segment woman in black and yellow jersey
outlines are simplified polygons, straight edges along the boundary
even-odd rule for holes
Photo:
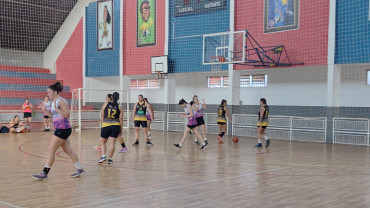
[[[101,151],[102,155],[98,163],[102,163],[107,160],[106,153],[106,144],[109,138],[110,142],[108,158],[108,164],[112,164],[113,162],[112,158],[115,150],[115,145],[117,138],[121,133],[122,128],[123,124],[123,110],[121,106],[117,102],[119,99],[119,92],[114,92],[112,96],[114,101],[109,101],[105,103],[102,107],[101,112],[101,118],[103,118],[102,124],[101,135]]]
[[[231,117],[229,114],[227,106],[227,101],[224,99],[223,99],[218,109],[218,116],[217,121],[219,129],[219,133],[218,138],[219,142],[217,143],[222,144],[223,142],[222,138],[227,131],[227,122],[226,115],[231,121]]]
[[[135,103],[133,110],[133,117],[135,129],[135,139],[136,139],[135,143],[132,144],[134,145],[138,145],[139,143],[139,130],[141,125],[146,138],[146,144],[152,146],[153,144],[149,141],[149,137],[147,129],[147,120],[146,111],[148,111],[153,121],[154,119],[153,112],[152,112],[150,107],[149,107],[148,103],[145,102],[143,98],[143,95],[139,95],[138,98],[139,102]]]
[[[258,113],[257,133],[257,136],[258,144],[254,146],[257,147],[262,147],[261,140],[261,138],[263,135],[266,140],[266,145],[264,146],[268,147],[269,146],[271,142],[268,137],[264,134],[267,127],[269,123],[268,119],[269,113],[269,107],[265,98],[261,98],[260,101],[260,107]]]

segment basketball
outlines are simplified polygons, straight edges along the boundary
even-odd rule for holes
[[[238,143],[239,142],[239,138],[236,136],[234,136],[232,140],[234,143]]]

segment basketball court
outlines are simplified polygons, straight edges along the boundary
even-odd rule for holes
[[[70,178],[69,174],[75,171],[72,162],[62,151],[58,151],[55,164],[47,181],[34,181],[30,176],[38,172],[47,158],[46,148],[50,139],[50,134],[34,132],[26,134],[12,134],[2,137],[1,157],[6,159],[1,163],[3,177],[1,181],[2,193],[1,207],[178,207],[246,207],[313,207],[346,207],[367,207],[369,203],[367,191],[370,185],[368,180],[369,168],[369,151],[367,147],[361,147],[303,142],[294,142],[274,140],[270,148],[255,149],[255,139],[241,137],[239,143],[233,144],[230,138],[225,141],[224,145],[218,145],[216,138],[209,138],[209,147],[203,152],[189,139],[181,150],[174,149],[172,144],[177,142],[183,134],[174,132],[153,131],[153,147],[147,147],[143,142],[137,147],[128,146],[128,152],[115,154],[113,158],[115,162],[113,165],[97,165],[100,156],[92,147],[98,143],[98,130],[87,130],[82,133],[73,133],[71,137],[73,148],[77,151],[88,174],[77,178]],[[133,131],[124,131],[124,138],[128,144],[133,143]]]
[[[369,1],[235,0],[49,0],[45,1],[23,0],[0,0],[0,155],[2,159],[0,163],[0,207],[51,207],[206,208],[210,207],[241,208],[257,207],[278,208],[370,207],[370,54]],[[107,148],[121,130],[125,143],[116,142],[112,158],[108,150],[104,153],[99,150],[104,143],[104,135],[108,137]],[[133,145],[137,140],[135,133],[139,125],[139,144]],[[49,159],[56,148],[55,162]],[[57,104],[62,96],[62,105]],[[48,127],[48,116],[52,125]],[[78,154],[77,158],[69,146]]]

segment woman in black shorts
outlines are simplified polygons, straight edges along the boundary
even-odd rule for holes
[[[219,141],[218,143],[221,144],[223,143],[222,137],[224,136],[227,131],[227,122],[226,115],[231,121],[231,117],[229,114],[227,106],[227,101],[224,99],[223,99],[218,109],[218,116],[217,121],[219,129],[219,133],[218,137],[217,137]]]
[[[183,99],[182,98],[179,102],[179,106],[184,109],[185,113],[180,114],[181,117],[188,118],[188,123],[186,129],[185,129],[183,137],[180,143],[178,144],[174,144],[175,147],[180,148],[181,148],[183,143],[185,142],[187,135],[190,130],[193,130],[194,133],[196,138],[197,138],[202,142],[202,146],[200,149],[202,150],[208,147],[207,143],[204,142],[202,138],[199,134],[198,129],[199,131],[199,125],[198,127],[197,122],[194,116],[194,111],[190,105]]]
[[[113,100],[105,103],[102,107],[101,112],[101,117],[104,118],[103,120],[101,132],[101,142],[100,146],[102,155],[98,163],[102,163],[107,160],[106,153],[106,144],[109,138],[110,142],[108,158],[108,164],[112,164],[113,162],[112,158],[115,151],[115,145],[117,138],[121,134],[123,123],[123,111],[122,107],[118,104],[119,96],[119,92],[114,92],[112,96]]]
[[[153,121],[154,119],[153,113],[151,110],[148,104],[144,101],[143,96],[144,95],[139,95],[138,98],[139,102],[135,103],[133,110],[133,118],[135,129],[135,139],[136,139],[135,143],[132,144],[135,145],[139,145],[139,134],[140,126],[142,127],[144,134],[146,138],[146,144],[152,146],[154,145],[150,142],[148,133],[147,128],[147,120],[146,111],[148,111]]]
[[[62,147],[63,151],[70,157],[74,164],[77,170],[77,172],[70,175],[70,177],[78,177],[86,173],[79,161],[78,155],[73,151],[69,137],[71,135],[72,131],[69,121],[70,113],[67,101],[63,98],[58,95],[63,90],[63,86],[58,82],[54,84],[49,86],[47,90],[49,96],[52,102],[51,112],[47,111],[45,105],[41,104],[40,108],[52,118],[55,131],[50,141],[48,149],[48,155],[47,160],[42,172],[40,174],[31,176],[35,179],[40,180],[44,180],[48,178],[48,174],[55,160],[55,154],[59,147]]]
[[[25,128],[26,128],[27,132],[28,131],[30,130],[30,126],[32,121],[32,115],[33,105],[30,103],[28,97],[27,99],[26,97],[25,102],[22,106],[22,109],[24,113],[24,117],[26,124]]]
[[[202,99],[202,103],[200,103],[197,95],[194,95],[193,100],[193,102],[195,103],[191,104],[193,109],[195,113],[195,117],[197,122],[197,125],[201,128],[203,136],[203,140],[208,144],[206,133],[206,127],[205,122],[203,117],[204,115],[202,110],[207,108],[207,106],[205,103],[204,99]],[[199,143],[196,138],[195,139],[194,143],[196,144],[200,144]]]

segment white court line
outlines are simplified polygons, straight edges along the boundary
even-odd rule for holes
[[[87,204],[79,205],[73,207],[82,207],[94,205],[109,202],[124,199],[130,197],[142,195],[153,194],[157,193],[171,190],[176,189],[192,186],[204,184],[208,183],[215,182],[223,180],[227,180],[232,179],[239,178],[247,176],[254,175],[262,173],[271,172],[284,169],[288,169],[286,168],[275,168],[277,169],[265,170],[267,171],[253,172],[241,175],[230,177],[223,178],[219,179],[214,179],[206,181],[199,182],[190,184],[177,186],[169,188],[161,189],[144,193],[128,195],[123,197],[119,197],[102,201],[95,202]]]
[[[0,201],[0,203],[10,206],[10,207],[21,208],[21,207],[15,205],[2,201]]]

